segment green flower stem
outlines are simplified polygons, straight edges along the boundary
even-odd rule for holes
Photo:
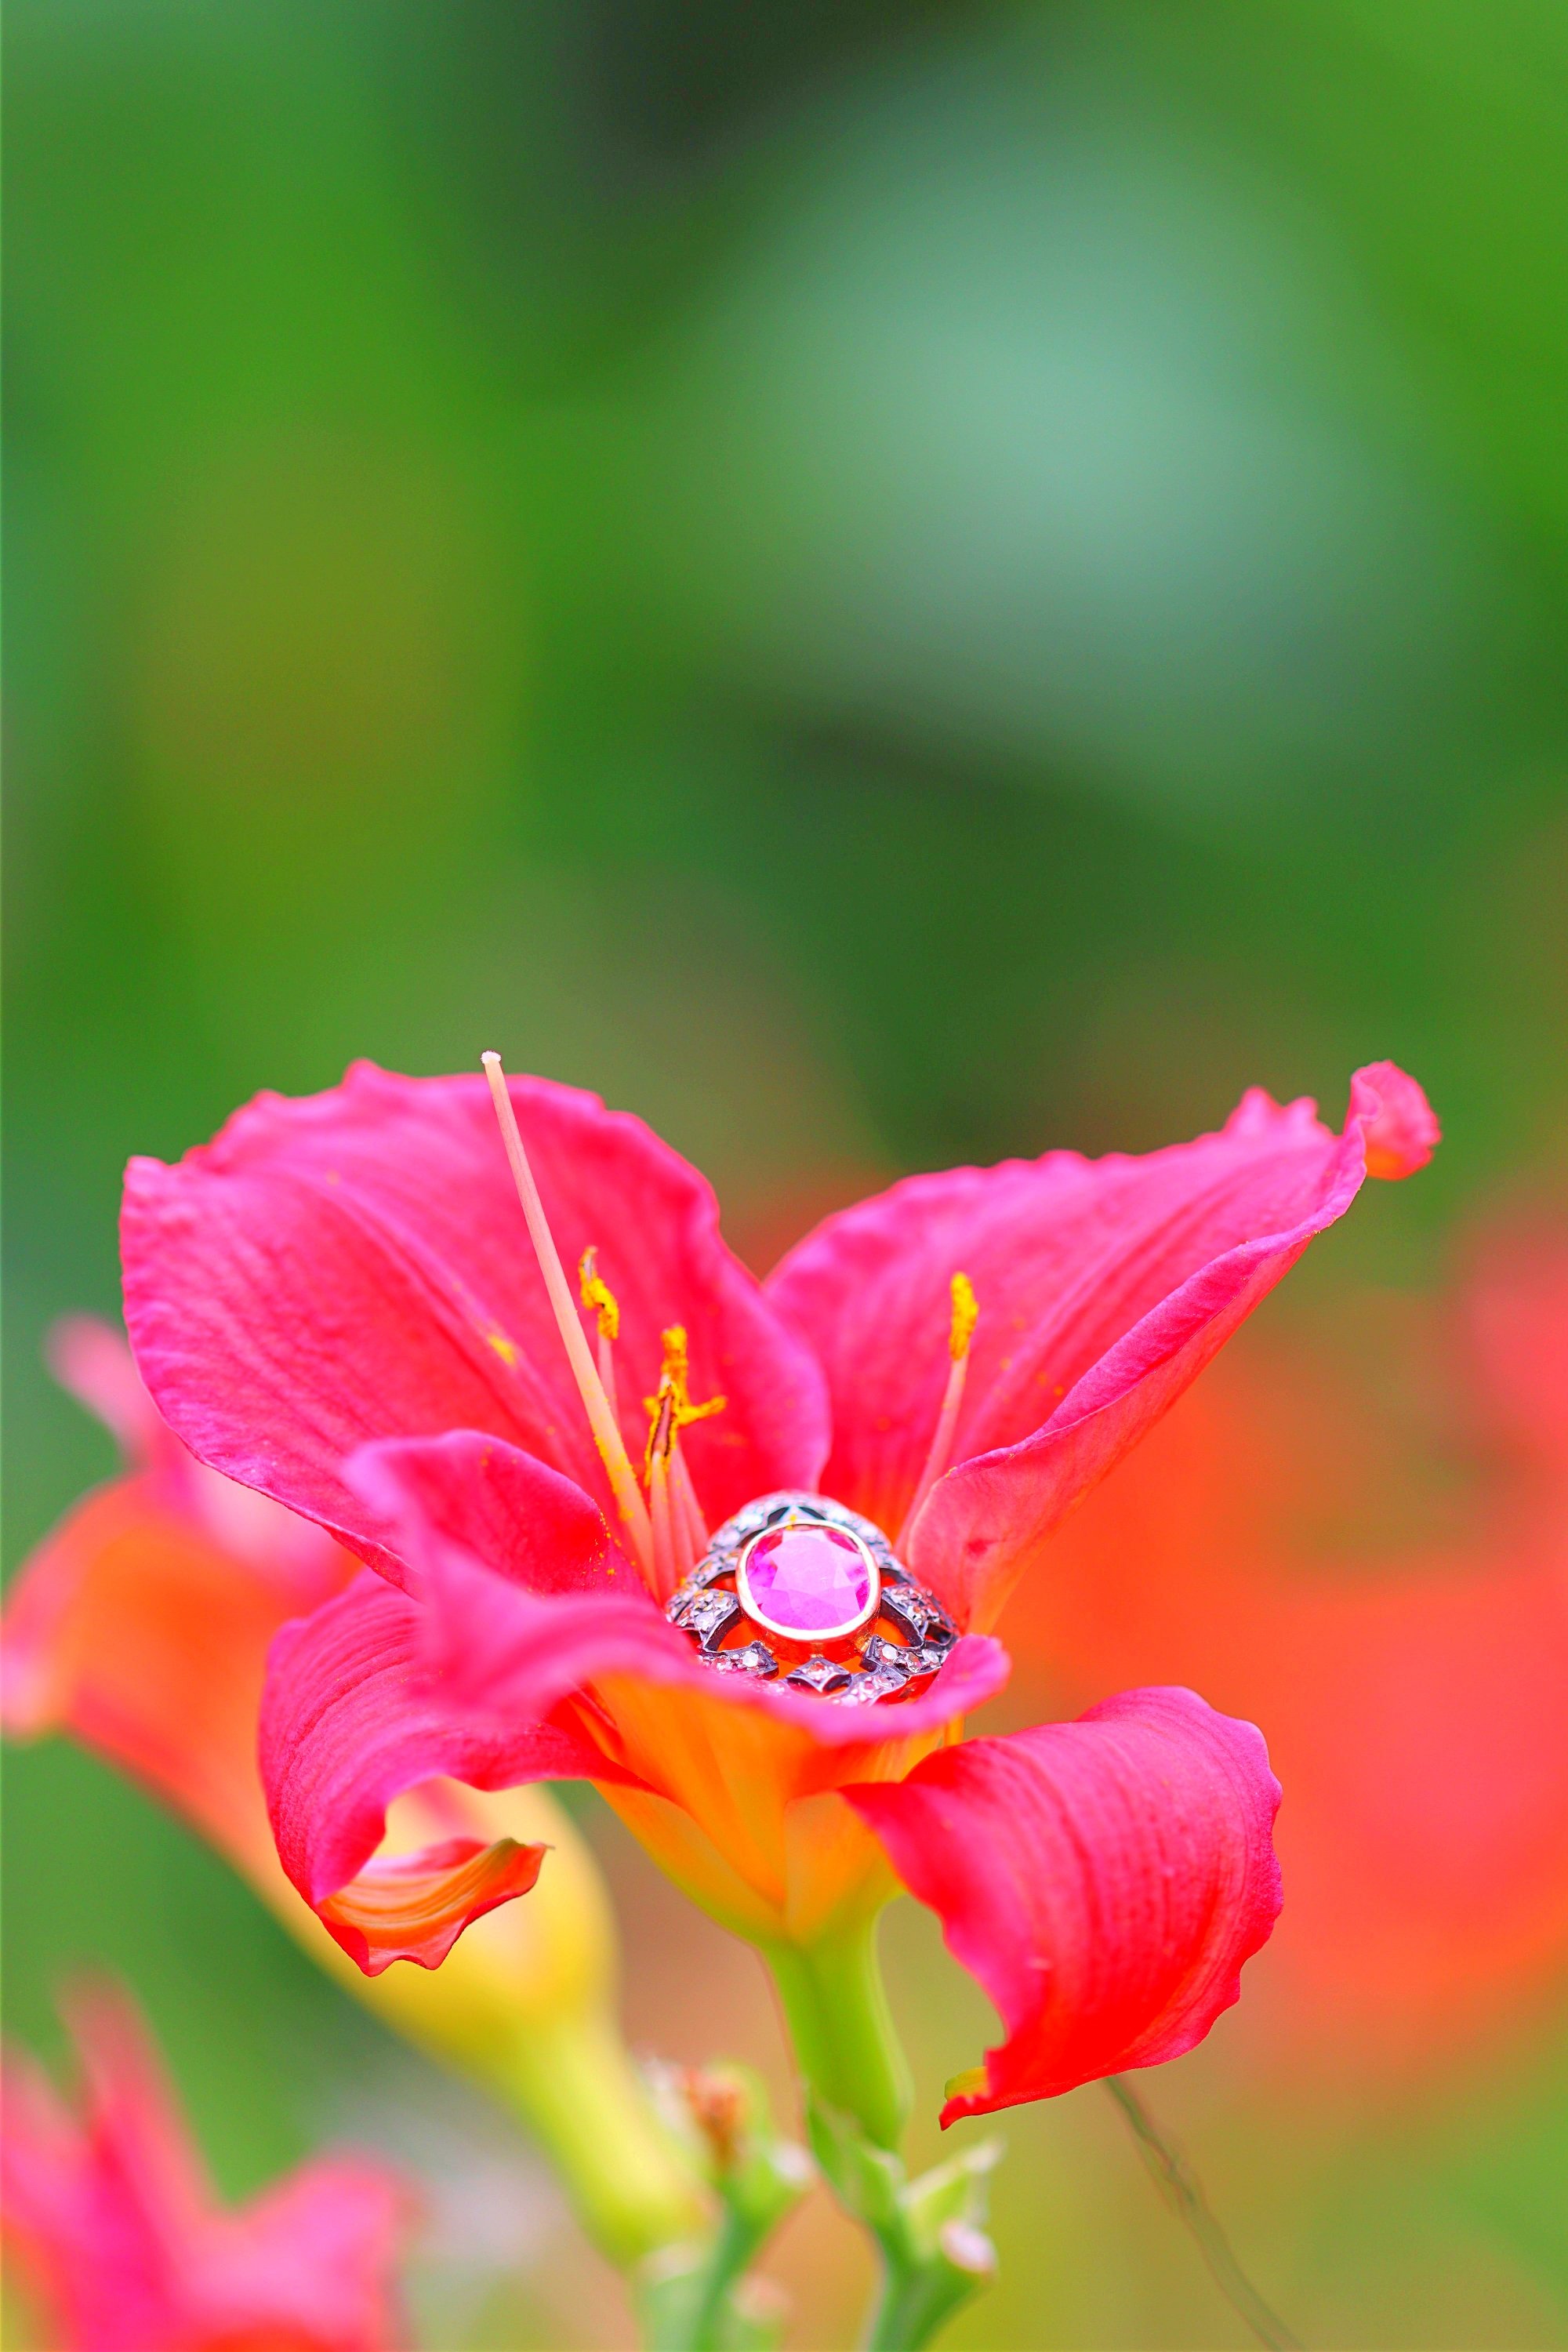
[[[748,2068],[722,2066],[670,2077],[685,2102],[688,2118],[706,2147],[709,2174],[721,2207],[721,2225],[701,2246],[668,2252],[646,2263],[633,2283],[649,2352],[766,2352],[776,2344],[787,2309],[784,2300],[768,2282],[748,2275],[750,2265],[774,2228],[807,2190],[816,2174],[805,2151],[773,2132],[764,2085]]]
[[[864,2137],[877,2148],[894,2149],[901,2137],[911,2101],[910,2078],[882,1984],[876,1947],[877,1921],[874,1916],[855,1921],[809,1947],[773,1945],[763,1952],[780,1996],[800,2070],[814,2103],[854,2119]]]
[[[771,1947],[766,1954],[788,2022],[805,2086],[806,2116],[813,2154],[841,2204],[876,2239],[882,2259],[882,2286],[866,2340],[870,2352],[916,2352],[993,2273],[995,2255],[983,2230],[986,2179],[999,2150],[994,2143],[982,2144],[910,2182],[897,2150],[910,2105],[909,2071],[895,2032],[878,1966],[874,1916],[805,1948]]]
[[[648,2092],[608,2016],[581,2013],[554,2021],[533,2021],[496,2066],[528,2130],[552,2161],[585,2230],[610,2261],[626,2270],[662,2249],[703,2239],[714,2227],[713,2201],[695,2165],[658,2117]]]

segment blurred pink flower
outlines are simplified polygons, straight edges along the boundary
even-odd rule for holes
[[[943,2119],[1047,2095],[1189,2048],[1237,1994],[1239,1964],[1267,1938],[1279,1904],[1269,1828],[1278,1795],[1258,1734],[1182,1690],[1131,1690],[1065,1724],[954,1746],[960,1716],[1001,1686],[1007,1660],[988,1628],[1068,1509],[1144,1433],[1364,1181],[1423,1165],[1437,1132],[1420,1088],[1387,1064],[1356,1074],[1343,1133],[1253,1091],[1220,1133],[1140,1159],[1073,1156],[917,1178],[824,1223],[760,1287],[723,1246],[708,1186],[639,1122],[547,1081],[494,1082],[526,1127],[542,1196],[535,1262],[482,1080],[408,1080],[358,1065],[341,1088],[300,1102],[262,1096],[179,1165],[132,1162],[122,1223],[128,1318],[141,1369],[160,1406],[198,1457],[325,1526],[374,1569],[275,1644],[262,1735],[263,1769],[284,1867],[329,1926],[374,1906],[382,1932],[361,1965],[440,1961],[466,1920],[496,1896],[478,1857],[408,1856],[421,1895],[399,1919],[397,1879],[377,1857],[389,1801],[437,1773],[488,1790],[549,1776],[594,1779],[672,1876],[721,1919],[773,1952],[817,1950],[885,1900],[894,1872],[942,1917],[952,1948],[994,1995],[1008,2037],[951,2096]],[[851,1706],[713,1668],[659,1608],[710,1526],[773,1490],[819,1491],[894,1532],[911,1571],[948,1609],[961,1633],[922,1696]],[[596,1377],[548,1232],[575,1258],[599,1247],[618,1297],[619,1412]],[[631,1468],[649,1434],[637,1401],[653,1390],[682,1413],[645,1457],[646,1502]],[[969,1276],[983,1305],[944,1347],[949,1292]],[[718,1420],[687,1412],[686,1379],[728,1401]]]
[[[60,2352],[386,2352],[407,2340],[399,2322],[393,2274],[413,2210],[403,2183],[382,2165],[350,2155],[310,2162],[236,2211],[220,2207],[145,2032],[126,1996],[98,1986],[76,1998],[67,2011],[82,2077],[79,2114],[73,2114],[31,2056],[8,2047],[4,2061],[5,2129],[0,2147],[0,2225],[26,2284],[47,2309]]]

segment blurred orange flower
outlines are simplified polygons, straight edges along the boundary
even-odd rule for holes
[[[1568,1958],[1568,1232],[1514,1223],[1483,1241],[1458,1298],[1394,1331],[1397,1365],[1357,1407],[1342,1364],[1318,1366],[1309,1347],[1258,1334],[1220,1363],[1056,1538],[1047,1573],[1025,1585],[1008,1618],[1023,1706],[1074,1706],[1108,1681],[1180,1680],[1202,1688],[1216,1706],[1264,1723],[1287,1797],[1277,1832],[1288,1898],[1259,1996],[1286,2048],[1318,2063],[1400,2065],[1441,2042],[1501,2029],[1546,1992]],[[1435,1463],[1415,1463],[1399,1415],[1436,1382]]]

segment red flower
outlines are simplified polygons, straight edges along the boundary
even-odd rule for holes
[[[1140,1159],[1047,1159],[915,1179],[821,1225],[760,1287],[724,1248],[703,1180],[636,1120],[543,1080],[510,1086],[539,1183],[510,1142],[539,1255],[529,1246],[482,1080],[404,1080],[360,1065],[338,1090],[298,1103],[263,1096],[181,1164],[132,1163],[123,1226],[128,1319],[141,1368],[163,1410],[200,1458],[327,1526],[374,1569],[276,1644],[263,1727],[263,1767],[284,1867],[328,1923],[375,1884],[385,1931],[367,1964],[441,1958],[472,1899],[448,1873],[450,1933],[409,1919],[399,1945],[392,1891],[374,1876],[387,1801],[437,1773],[487,1790],[537,1777],[591,1777],[675,1878],[723,1921],[778,1956],[814,1952],[872,1915],[899,1876],[942,1914],[952,1947],[997,2000],[1009,2035],[946,2116],[1003,2105],[1188,2048],[1237,1996],[1239,1964],[1267,1938],[1279,1899],[1268,1830],[1278,1795],[1258,1732],[1180,1691],[1130,1692],[1073,1724],[952,1749],[959,1717],[1001,1686],[1007,1661],[988,1628],[1067,1509],[1158,1417],[1363,1181],[1422,1165],[1436,1129],[1418,1087],[1387,1064],[1357,1075],[1343,1135],[1254,1091],[1219,1134]],[[717,1671],[658,1607],[720,1522],[776,1490],[824,1495],[876,1522],[961,1633],[922,1696],[857,1706]],[[601,1374],[555,1257],[550,1231],[572,1258],[598,1250]]]
[[[385,2352],[405,2339],[397,2319],[392,2277],[411,2208],[397,2178],[366,2158],[342,2157],[310,2163],[237,2212],[221,2209],[136,2014],[125,1999],[101,1989],[77,2000],[69,2017],[83,2079],[80,2119],[69,2112],[41,2069],[22,2052],[5,2058],[5,2134],[0,2147],[0,2222],[25,2280],[51,2311],[62,2352]]]

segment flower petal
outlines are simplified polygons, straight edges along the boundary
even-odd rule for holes
[[[421,1677],[421,1610],[374,1574],[362,1574],[344,1592],[281,1632],[272,1647],[260,1723],[260,1764],[279,1855],[289,1876],[339,1943],[367,1974],[377,1974],[397,1957],[436,1967],[468,1921],[531,1885],[536,1874],[518,1856],[542,1853],[501,1839],[485,1850],[470,1838],[405,1859],[401,1878],[384,1863],[365,1875],[384,1837],[387,1806],[402,1792],[447,1776],[491,1791],[541,1779],[605,1775],[606,1765],[581,1737],[540,1722],[487,1723],[448,1708]]]
[[[965,1743],[931,1756],[900,1783],[845,1789],[844,1795],[881,1839],[904,1885],[942,1916],[948,1948],[988,1991],[1008,2029],[1005,2042],[987,2053],[984,2067],[953,2086],[942,2123],[1052,2095],[1115,2071],[1163,2062],[1191,2048],[1239,1994],[1239,1966],[1267,1940],[1280,1904],[1270,1831],[1279,1795],[1258,1730],[1215,1712],[1185,1689],[1125,1692],[1071,1723]]]
[[[110,1431],[127,1467],[151,1470],[184,1453],[159,1412],[138,1373],[127,1344],[111,1324],[86,1314],[61,1317],[49,1329],[47,1344],[47,1363],[57,1381]]]
[[[1381,1173],[1404,1172],[1429,1150],[1436,1126],[1415,1081],[1384,1064],[1356,1074],[1345,1131],[1333,1137],[1305,1099],[1280,1108],[1258,1089],[1248,1094],[1221,1132],[1137,1159],[1118,1154],[1093,1163],[1070,1153],[913,1179],[824,1223],[769,1277],[769,1295],[816,1345],[833,1391],[836,1433],[824,1486],[892,1530],[899,1527],[937,1419],[946,1373],[947,1286],[955,1270],[969,1274],[981,1302],[952,1470],[931,1492],[908,1543],[910,1564],[969,1627],[988,1628],[1036,1550],[1066,1509],[1166,1409],[1308,1244],[1351,1204],[1374,1157]]]
[[[510,2039],[537,2017],[601,2016],[610,1997],[611,1931],[603,1888],[572,1825],[536,1788],[485,1798],[449,1782],[404,1797],[393,1820],[397,1843],[429,1846],[466,1834],[472,1853],[551,1848],[550,1873],[526,1910],[495,1913],[436,1976],[412,1969],[364,1979],[301,1900],[279,1864],[257,1764],[257,1728],[268,1646],[280,1623],[300,1609],[289,1595],[300,1537],[331,1550],[339,1584],[354,1565],[313,1526],[196,1464],[165,1427],[164,1435],[187,1474],[175,1481],[154,1474],[121,1481],[82,1503],[23,1569],[8,1591],[0,1654],[0,1724],[12,1738],[65,1730],[179,1811],[226,1853],[320,1964],[350,1975],[372,2007],[398,2030],[488,2083],[506,2065]],[[245,1506],[259,1534],[269,1517],[284,1544],[284,1564],[226,1549],[212,1531],[209,1486]],[[131,1371],[129,1350],[116,1339],[114,1360]]]
[[[345,1482],[376,1517],[405,1579],[416,1560],[431,1559],[443,1545],[464,1549],[510,1582],[536,1593],[644,1593],[641,1580],[612,1540],[601,1511],[579,1486],[505,1441],[461,1428],[438,1437],[388,1440],[359,1449],[344,1470]]]
[[[275,1581],[221,1549],[192,1517],[169,1508],[152,1479],[141,1475],[113,1483],[79,1504],[22,1570],[5,1599],[0,1721],[11,1737],[30,1738],[60,1727],[174,1807],[243,1867],[270,1873],[273,1850],[255,1769],[255,1728],[268,1643],[289,1608]]]
[[[1420,1085],[1393,1063],[1385,1060],[1362,1067],[1352,1076],[1348,1122],[1362,1124],[1367,1176],[1383,1181],[1400,1181],[1428,1164],[1441,1138],[1441,1128]]]
[[[500,1905],[533,1888],[548,1847],[503,1839],[486,1844],[476,1839],[456,1838],[398,1855],[372,1857],[353,1880],[320,1906],[319,1915],[337,1941],[367,1974],[377,1974],[394,1959],[409,1958],[428,1969],[438,1966],[465,1926]]]
[[[178,1165],[132,1161],[122,1224],[127,1318],[141,1370],[162,1410],[200,1458],[332,1528],[374,1564],[390,1569],[336,1475],[338,1464],[363,1440],[468,1427],[507,1437],[604,1498],[603,1477],[522,1223],[483,1077],[405,1079],[361,1063],[337,1089],[298,1101],[264,1094]],[[563,1258],[570,1265],[591,1243],[620,1302],[619,1387],[628,1443],[639,1452],[647,1427],[639,1399],[657,1386],[664,1327],[686,1325],[695,1395],[726,1394],[725,1412],[688,1431],[684,1444],[705,1509],[716,1520],[771,1486],[815,1484],[826,1443],[826,1406],[818,1368],[719,1237],[715,1203],[704,1181],[635,1118],[607,1111],[595,1097],[541,1080],[512,1080],[512,1096]]]
[[[0,2145],[0,2218],[29,2282],[48,2305],[61,2340],[113,2352],[142,2352],[150,2346],[290,2347],[297,2352],[384,2352],[406,2337],[391,2293],[396,2261],[414,2208],[405,2183],[378,2163],[345,2156],[309,2164],[237,2212],[220,2208],[150,2040],[131,2002],[110,1985],[79,1990],[66,2012],[84,2075],[79,2119],[25,2053],[5,2053],[6,2134]]]

